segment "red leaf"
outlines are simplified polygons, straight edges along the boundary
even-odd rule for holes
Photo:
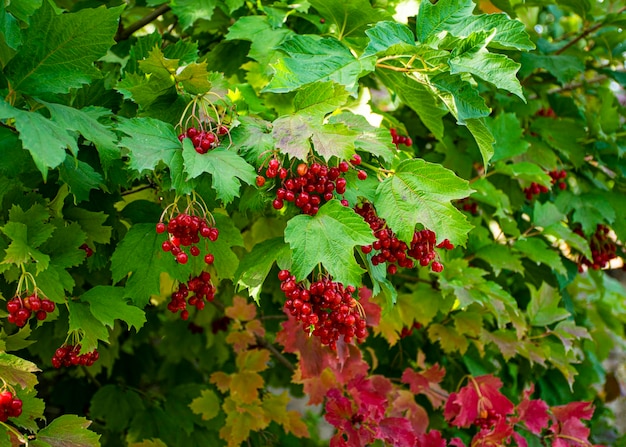
[[[440,432],[436,430],[432,430],[425,434],[419,435],[417,439],[416,447],[446,447],[446,441],[442,437]],[[462,443],[460,446],[465,447]]]
[[[454,438],[449,442],[449,446],[452,447],[466,447],[463,441],[459,438]]]
[[[529,398],[533,391],[532,389],[524,391],[523,400],[517,405],[517,418],[515,418],[515,422],[520,421],[524,422],[529,431],[535,435],[539,435],[543,429],[547,428],[549,422],[548,407],[547,403],[542,400],[530,400]]]
[[[415,402],[414,394],[408,390],[403,390],[397,389],[389,399],[392,405],[388,412],[389,417],[406,417],[410,422],[415,433],[420,434],[425,433],[429,423],[429,418],[426,410]]]
[[[556,420],[564,422],[571,418],[578,419],[584,419],[589,420],[593,416],[594,408],[590,402],[571,402],[565,405],[551,407],[551,411]]]
[[[379,425],[380,434],[379,438],[392,445],[400,447],[413,446],[416,441],[416,437],[408,420],[404,418],[397,418],[386,418],[381,421]]]
[[[473,437],[471,444],[473,446],[496,446],[508,444],[507,440],[513,435],[513,427],[508,423],[504,417],[499,419],[491,429],[482,429]]]
[[[373,376],[370,378],[359,377],[350,381],[347,387],[350,394],[359,409],[358,413],[362,415],[367,419],[377,423],[384,418],[388,402],[386,397],[392,389],[392,385],[390,381],[381,376]]]
[[[528,444],[525,438],[519,434],[515,432],[514,434],[513,432],[513,437],[518,447],[528,447]]]
[[[439,386],[439,384],[445,375],[445,369],[440,367],[438,365],[434,365],[421,373],[416,372],[409,368],[404,371],[401,379],[403,383],[407,383],[414,394],[424,394],[430,401],[434,408],[438,408],[444,404],[446,392]]]
[[[360,305],[362,306],[365,313],[367,325],[373,327],[378,326],[380,322],[381,312],[381,307],[377,304],[369,300],[372,296],[372,291],[365,287],[361,287],[358,292],[359,300]]]

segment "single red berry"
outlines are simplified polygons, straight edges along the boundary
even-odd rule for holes
[[[185,252],[181,252],[177,255],[176,256],[176,261],[181,264],[186,264],[188,261],[188,256]]]
[[[47,315],[47,313],[43,310],[39,310],[36,312],[36,316],[37,320],[42,321],[46,319]]]
[[[161,234],[165,232],[166,230],[166,225],[162,222],[158,222],[156,226],[156,230],[157,234]]]
[[[345,173],[346,172],[349,170],[349,163],[345,161],[343,161],[339,163],[338,167],[340,171],[341,172]]]
[[[432,268],[433,272],[439,273],[444,270],[442,269],[444,268],[442,264],[439,262],[436,261],[432,263]]]
[[[279,160],[275,158],[274,158],[269,161],[268,168],[274,170],[278,171],[280,164]]]
[[[217,131],[218,135],[224,135],[228,133],[228,129],[226,126],[222,125],[220,125],[219,127],[218,125]]]
[[[198,134],[198,130],[196,128],[192,127],[188,129],[186,133],[189,138],[193,138],[194,137]]]
[[[412,139],[410,137],[406,137],[405,139],[405,143],[404,144],[409,147],[411,147],[413,144]]]
[[[327,21],[323,18],[320,18],[319,22],[321,23],[319,24],[325,24],[326,22]]]
[[[219,230],[216,228],[214,227],[209,229],[209,235],[208,237],[210,241],[214,242],[218,239],[219,235]]]
[[[266,181],[265,177],[264,177],[260,175],[256,177],[256,185],[259,187],[263,187]]]
[[[167,240],[162,243],[161,247],[163,251],[168,252],[172,250],[172,245],[170,241]]]
[[[200,249],[196,246],[195,245],[190,247],[190,254],[193,256],[198,256],[200,253]]]
[[[279,210],[283,208],[284,204],[283,200],[279,199],[275,199],[272,204],[273,208],[277,210]]]
[[[282,282],[287,280],[291,275],[289,271],[289,270],[284,269],[286,270],[283,270],[279,271],[278,275],[278,279]]]
[[[187,311],[186,309],[181,312],[181,317],[183,320],[187,320],[189,318],[189,314],[188,309]]]
[[[351,163],[356,166],[361,164],[362,160],[361,156],[358,154],[354,154],[351,160]]]
[[[367,177],[367,173],[363,170],[359,170],[357,174],[358,179],[361,180],[365,180]]]
[[[212,254],[208,254],[204,256],[204,262],[207,264],[213,264],[214,260],[214,255]]]
[[[559,182],[561,183],[558,183],[558,188],[561,190],[565,190],[567,188],[567,184],[563,182]]]

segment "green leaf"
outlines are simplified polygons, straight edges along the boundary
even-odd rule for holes
[[[523,139],[523,131],[520,123],[517,117],[512,113],[502,113],[497,115],[494,119],[489,120],[485,123],[497,142],[494,148],[494,155],[491,161],[494,162],[511,158],[525,153],[531,145]]]
[[[446,30],[450,24],[467,22],[472,15],[475,5],[471,0],[441,0],[434,4],[429,1],[421,2],[416,21],[416,28],[418,41],[425,43],[430,39],[435,37],[442,31]]]
[[[530,162],[516,162],[511,164],[503,165],[498,165],[498,171],[515,179],[523,180],[527,182],[533,182],[551,188],[551,177],[539,166]]]
[[[231,218],[223,214],[215,213],[213,216],[216,222],[216,226],[219,230],[219,238],[214,242],[210,244],[209,248],[210,252],[214,254],[215,258],[214,264],[217,274],[220,279],[233,279],[234,275],[238,268],[239,264],[239,258],[233,251],[231,247],[237,246],[242,247],[244,244],[241,232],[235,225]]]
[[[401,240],[411,242],[417,223],[435,232],[439,241],[447,238],[455,245],[463,245],[472,226],[468,223],[464,215],[452,205],[449,201],[468,197],[472,191],[469,187],[468,182],[458,177],[451,171],[439,165],[427,162],[420,159],[402,161],[398,166],[395,173],[386,179],[378,186],[375,206],[379,216],[384,218]]]
[[[173,0],[171,3],[172,12],[177,16],[181,26],[184,29],[191,27],[198,19],[211,20],[216,6],[217,6],[217,0]]]
[[[553,75],[560,84],[563,85],[571,81],[585,71],[585,66],[583,60],[575,56],[559,55],[551,55],[547,56],[531,53],[525,53],[521,55],[521,62],[522,66],[519,73],[521,78],[525,78],[537,70],[544,70]]]
[[[472,134],[478,146],[483,159],[485,170],[494,153],[494,145],[497,141],[491,133],[490,129],[486,126],[486,118],[479,119],[467,119],[466,125]]]
[[[89,304],[76,301],[70,300],[67,303],[69,314],[69,332],[75,331],[82,334],[81,343],[81,353],[90,352],[97,348],[99,339],[108,343],[109,332],[104,324],[94,317],[89,308]]]
[[[75,197],[75,204],[89,199],[89,194],[92,189],[98,189],[102,183],[103,179],[101,175],[97,172],[88,164],[72,157],[68,154],[64,163],[59,168],[60,179],[70,187],[70,190]]]
[[[245,16],[238,19],[229,29],[228,33],[225,38],[227,40],[243,40],[251,42],[250,50],[247,56],[260,63],[262,67],[268,66],[270,62],[274,61],[279,53],[277,49],[286,37],[295,34],[291,30],[284,28],[275,28],[269,24],[268,16],[260,15],[254,16]]]
[[[430,79],[433,86],[437,88],[439,96],[456,118],[458,124],[465,124],[468,119],[475,119],[489,116],[491,109],[487,107],[484,100],[480,95],[477,89],[459,75],[451,75],[448,73],[441,73]]]
[[[514,247],[525,255],[534,262],[543,264],[562,274],[566,272],[565,268],[558,253],[552,249],[542,240],[535,237],[536,238],[518,239],[515,244]]]
[[[523,272],[523,266],[517,254],[512,253],[508,246],[497,244],[489,244],[479,249],[475,254],[476,257],[485,260],[493,270],[496,275],[499,275],[503,269],[509,270],[515,272]]]
[[[342,123],[330,123],[313,127],[312,141],[315,152],[324,158],[327,162],[333,157],[346,160],[351,158],[355,151],[354,141],[358,134],[346,126]]]
[[[215,392],[209,389],[207,389],[202,391],[200,396],[194,399],[189,406],[194,413],[202,416],[202,419],[207,421],[212,419],[218,415],[220,411],[220,402]]]
[[[230,203],[235,197],[239,197],[241,182],[242,181],[248,184],[254,184],[256,177],[256,170],[237,154],[232,151],[221,148],[214,149],[205,154],[200,154],[196,152],[190,139],[187,138],[183,140],[183,158],[187,174],[190,179],[196,178],[205,172],[211,174],[213,187],[217,193],[217,198],[221,200],[226,204]]]
[[[2,352],[0,352],[0,377],[10,385],[18,385],[23,389],[33,389],[38,382],[37,378],[34,373],[40,371],[34,363],[20,358],[16,356]]]
[[[415,46],[415,42],[413,34],[407,26],[396,22],[388,21],[382,21],[377,23],[372,27],[366,30],[365,33],[370,40],[362,56],[365,57],[386,52],[404,46]]]
[[[182,86],[186,93],[193,95],[204,94],[210,91],[213,84],[209,79],[209,73],[207,70],[208,66],[206,62],[202,62],[200,63],[192,63],[184,67],[182,71],[175,76],[177,83]]]
[[[414,77],[406,75],[389,70],[377,69],[376,74],[387,87],[392,91],[409,107],[414,110],[427,128],[434,134],[437,139],[443,139],[444,129],[442,117],[446,115],[448,111],[434,93]]]
[[[100,435],[87,429],[92,423],[85,418],[72,415],[63,415],[53,420],[48,426],[46,426],[37,433],[37,442],[45,443],[52,447],[100,447],[99,439]],[[37,444],[32,444],[37,447]]]
[[[235,283],[241,287],[247,288],[255,301],[259,304],[260,295],[263,284],[272,267],[277,260],[290,257],[289,247],[285,243],[282,238],[273,238],[255,245],[251,251],[243,257],[235,274]]]
[[[294,109],[299,115],[306,116],[310,116],[313,118],[321,118],[341,107],[348,100],[348,94],[343,86],[330,81],[316,83],[305,87],[297,92],[294,98]]]
[[[123,389],[117,385],[109,384],[100,388],[93,396],[91,400],[90,411],[90,417],[104,421],[108,430],[116,432],[120,432],[127,428],[132,417],[137,413],[145,409],[142,399],[135,391],[128,389]]]
[[[56,168],[66,159],[66,149],[70,149],[74,154],[78,154],[78,147],[75,139],[71,137],[65,129],[38,113],[21,111],[12,107],[3,100],[0,100],[0,119],[15,119],[15,127],[18,131],[24,147],[30,152],[35,164],[46,181],[49,168]],[[37,129],[36,133],[33,129]]]
[[[383,127],[375,127],[369,124],[367,120],[364,116],[351,113],[352,112],[344,112],[331,115],[328,121],[330,124],[341,123],[348,127],[357,136],[353,140],[355,149],[373,154],[387,162],[391,161],[394,155],[395,146],[392,141],[388,129]]]
[[[114,43],[113,37],[118,29],[118,19],[125,6],[112,8],[82,9],[77,12],[57,15],[50,3],[46,0],[38,11],[32,16],[30,26],[24,33],[24,45],[6,67],[5,74],[12,83],[12,89],[32,95],[39,95],[49,93],[68,93],[71,88],[77,88],[101,76],[99,72],[92,63],[102,57]]]
[[[334,38],[325,38],[314,35],[293,35],[282,42],[279,47],[288,56],[281,58],[271,66],[275,72],[269,84],[265,87],[264,91],[278,93],[286,93],[315,82],[333,81],[344,86],[349,93],[353,95],[357,93],[359,78],[374,69],[375,58],[358,59],[351,53],[350,49]]]
[[[271,134],[271,123],[261,119],[248,116],[239,116],[241,124],[230,131],[233,144],[233,149],[236,149],[238,153],[242,154],[247,161],[252,164],[257,164],[261,161],[264,154],[267,154],[274,149],[274,140]]]
[[[374,238],[368,224],[357,214],[351,209],[343,206],[338,200],[331,200],[321,207],[317,215],[312,217],[307,215],[299,215],[289,220],[285,232],[285,240],[290,246],[292,250],[292,272],[300,282],[320,263],[324,266],[334,280],[346,285],[351,284],[357,286],[361,284],[361,276],[364,271],[355,260],[353,250],[356,245],[367,245],[373,242]]]
[[[536,226],[545,228],[557,223],[561,222],[565,217],[563,213],[551,202],[547,202],[543,204],[539,202],[535,202],[534,206],[533,215],[533,222]]]
[[[108,217],[103,211],[97,212],[90,211],[80,208],[69,208],[64,211],[65,218],[69,220],[77,222],[90,240],[97,243],[106,244],[110,243],[112,227],[103,225],[106,221]]]
[[[465,336],[461,335],[453,328],[436,323],[428,327],[428,333],[429,339],[433,342],[439,342],[444,352],[450,354],[457,351],[462,355],[466,352],[469,346],[469,342]]]
[[[592,259],[592,255],[587,240],[575,233],[564,223],[559,222],[545,228],[543,232],[545,235],[552,236],[562,241],[582,254],[589,259]]]
[[[123,95],[125,99],[130,99],[134,102],[139,105],[141,109],[146,109],[160,99],[162,96],[172,94],[176,91],[174,88],[175,84],[173,76],[167,75],[167,76],[149,73],[145,74],[127,72],[121,82],[118,82],[115,88]]]
[[[88,302],[92,313],[99,321],[113,329],[116,319],[124,321],[130,327],[134,327],[137,331],[142,327],[146,320],[145,313],[140,309],[127,303],[125,297],[125,290],[121,288],[112,286],[96,286],[81,295],[81,301]]]
[[[521,65],[501,54],[496,54],[488,52],[485,47],[493,35],[489,36],[485,32],[474,34],[460,43],[452,53],[449,61],[450,71],[451,74],[463,73],[470,73],[486,81],[491,83],[497,87],[508,91],[514,94],[524,101],[525,99],[521,86],[516,76],[516,74]]]
[[[569,317],[570,313],[566,310],[558,307],[561,298],[556,289],[551,287],[544,282],[539,290],[534,289],[531,284],[527,284],[531,293],[531,298],[527,310],[530,323],[534,326],[546,326]]]
[[[311,148],[310,138],[313,133],[313,131],[306,116],[302,116],[298,114],[293,114],[280,117],[273,122],[272,135],[274,139],[276,148],[291,156],[305,161]]]
[[[339,2],[330,0],[309,0],[309,2],[316,10],[319,14],[327,20],[329,24],[335,25],[337,36],[340,40],[349,36],[356,37],[355,34],[362,34],[368,26],[378,21],[391,18],[385,10],[373,8],[368,0],[347,0]]]
[[[172,126],[162,121],[152,118],[132,118],[134,119],[124,120],[118,125],[118,129],[128,135],[121,138],[120,146],[129,149],[130,167],[140,173],[146,170],[154,170],[161,160],[168,166],[177,151],[181,151],[181,144]]]
[[[151,295],[160,295],[160,276],[162,272],[168,273],[174,278],[186,282],[189,278],[191,268],[189,264],[183,265],[177,264],[172,255],[161,250],[161,243],[165,239],[157,235],[153,224],[134,224],[117,246],[111,258],[111,270],[114,283],[118,282],[130,275],[125,283],[126,296],[130,297],[136,306],[143,307],[147,304]]]
[[[17,418],[12,419],[16,426],[26,429],[32,432],[36,432],[39,428],[39,423],[37,422],[44,419],[45,404],[43,400],[36,397],[36,390],[32,388],[24,391],[20,391],[16,394],[22,401],[22,414]]]

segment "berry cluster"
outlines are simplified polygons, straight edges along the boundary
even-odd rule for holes
[[[421,329],[422,325],[418,322],[414,322],[412,326],[410,327],[404,326],[401,331],[400,336],[401,338],[405,338],[409,336],[413,333],[414,330],[418,330]]]
[[[63,366],[66,367],[79,365],[83,365],[88,367],[93,365],[98,360],[99,356],[97,349],[94,349],[93,351],[86,354],[80,354],[81,344],[75,345],[66,345],[62,346],[56,350],[54,355],[52,358],[52,365],[57,369]]]
[[[19,417],[22,413],[22,400],[20,399],[9,390],[4,391],[0,392],[0,422],[6,422],[9,417]]]
[[[46,319],[47,315],[55,310],[55,303],[46,298],[42,299],[34,293],[24,298],[16,296],[7,302],[8,321],[15,324],[19,327],[22,328],[34,313],[38,321],[42,321]]]
[[[469,198],[460,199],[457,203],[460,208],[464,211],[468,212],[473,215],[478,215],[478,203]]]
[[[167,231],[170,234],[168,240],[164,241],[161,246],[163,251],[171,253],[179,264],[186,264],[188,261],[188,254],[181,247],[189,247],[189,253],[193,256],[199,256],[200,250],[196,244],[199,243],[201,237],[208,239],[214,243],[220,234],[217,228],[208,224],[206,218],[184,213],[181,213],[170,220],[168,224],[160,222],[156,225],[156,233],[161,234]],[[207,254],[204,258],[205,263],[212,264],[214,260],[213,254]]]
[[[84,243],[78,248],[84,250],[86,254],[87,259],[88,258],[92,256],[94,252],[93,251],[86,243]]]
[[[302,282],[297,283],[295,277],[287,270],[281,270],[278,275],[281,285],[281,289],[287,297],[284,307],[285,311],[292,315],[303,324],[303,329],[307,334],[311,333],[319,338],[322,344],[327,345],[335,351],[337,340],[343,336],[343,340],[348,344],[356,338],[358,342],[364,341],[367,336],[366,321],[362,312],[362,308],[352,295],[357,290],[352,286],[345,287],[340,283],[334,282],[329,278],[325,277],[314,282],[308,287]]]
[[[598,270],[607,266],[608,262],[617,257],[617,244],[609,237],[610,229],[606,225],[599,224],[596,229],[595,233],[590,237],[589,242],[592,257],[591,261],[581,254],[579,258],[579,271],[583,272],[583,265],[593,269]],[[585,236],[581,228],[575,228],[574,232],[584,238]]]
[[[219,137],[228,133],[228,129],[225,126],[221,125],[217,127],[216,131],[206,131],[200,128],[192,127],[189,128],[184,132],[178,135],[178,137],[181,142],[186,138],[190,138],[196,152],[200,154],[204,154],[220,145]]]
[[[392,143],[396,145],[397,148],[400,144],[403,144],[407,146],[407,147],[411,147],[413,143],[411,138],[407,136],[398,135],[397,131],[395,128],[391,128],[390,131],[392,138]]]
[[[207,301],[210,302],[214,300],[216,290],[211,281],[211,275],[206,271],[195,277],[190,278],[187,283],[180,283],[177,290],[173,293],[167,306],[168,310],[174,313],[181,311],[181,318],[186,321],[189,317],[189,312],[186,305],[195,306],[197,310],[203,310]]]
[[[555,170],[557,169],[550,171],[549,170],[548,174],[551,178],[552,185],[556,184],[560,190],[564,190],[567,188],[567,184],[563,180],[566,178],[567,174],[565,170]],[[536,196],[542,193],[546,193],[550,191],[550,189],[543,185],[532,182],[530,186],[524,189],[525,196],[528,200],[532,200]]]
[[[377,216],[375,209],[368,203],[363,203],[354,209],[369,225],[377,239],[373,244],[360,247],[364,254],[373,253],[371,261],[373,265],[387,263],[387,272],[392,275],[397,273],[398,267],[402,267],[410,269],[415,266],[414,260],[418,260],[421,266],[427,266],[432,263],[431,269],[437,273],[443,271],[443,265],[436,260],[435,247],[440,248],[451,249],[455,247],[446,239],[437,246],[435,233],[427,229],[414,232],[410,246],[398,239],[394,232],[387,226],[385,220]]]
[[[283,209],[285,201],[292,202],[306,214],[315,215],[318,211],[320,206],[333,198],[335,193],[341,195],[345,194],[347,181],[343,176],[351,167],[360,165],[361,157],[356,153],[350,162],[342,161],[335,167],[330,167],[321,163],[315,162],[309,165],[302,163],[298,165],[295,174],[280,165],[280,161],[273,157],[269,162],[265,174],[268,179],[278,177],[281,181],[281,185],[276,191],[276,198],[273,202],[273,207],[278,210]],[[363,170],[359,170],[357,174],[358,179],[363,180],[367,179],[367,173]],[[259,187],[265,185],[265,177],[258,175],[256,183]],[[342,204],[346,205],[348,201],[342,200]]]

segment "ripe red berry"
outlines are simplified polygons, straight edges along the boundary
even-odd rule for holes
[[[213,264],[214,260],[214,255],[212,254],[208,254],[204,256],[204,262],[207,264]]]
[[[361,180],[365,180],[367,177],[367,173],[363,170],[359,170],[357,174],[358,179]]]
[[[433,272],[439,273],[444,270],[442,269],[444,268],[442,264],[440,262],[434,261],[436,262],[433,262],[431,267],[432,267]]]
[[[190,254],[193,256],[198,256],[200,253],[200,249],[196,246],[191,246],[190,249]]]
[[[259,187],[265,186],[264,185],[266,181],[265,177],[264,177],[260,175],[256,177],[256,185]]]
[[[356,166],[361,164],[362,160],[361,156],[358,154],[354,154],[351,160],[351,163]]]
[[[176,261],[181,264],[186,264],[188,261],[188,256],[185,252],[181,252],[177,255],[176,256]]]
[[[284,204],[283,200],[279,199],[275,199],[272,204],[273,208],[277,210],[279,210],[283,208]]]
[[[274,158],[269,161],[268,168],[274,170],[278,170],[280,166],[280,163],[278,159]]]
[[[156,230],[157,234],[161,234],[165,232],[166,230],[166,225],[162,222],[158,222],[156,226]]]

